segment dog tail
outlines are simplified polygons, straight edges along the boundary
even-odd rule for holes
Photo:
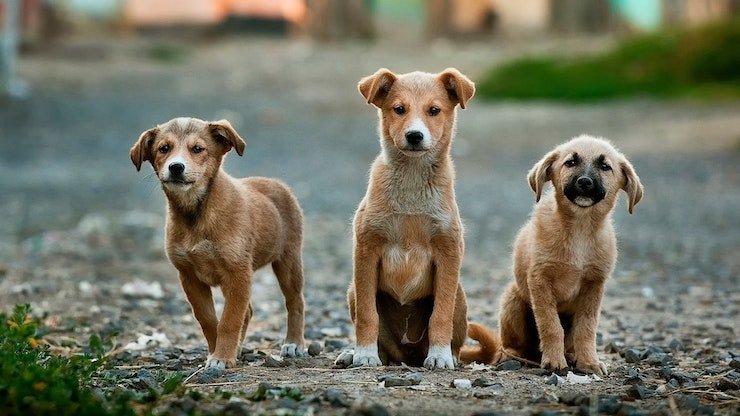
[[[479,346],[464,346],[460,351],[460,360],[467,363],[472,362],[477,362],[487,364],[492,363],[498,352],[500,347],[500,342],[497,335],[493,331],[481,324],[470,322],[467,328],[467,336],[472,339],[478,341]]]

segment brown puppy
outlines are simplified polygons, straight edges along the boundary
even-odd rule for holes
[[[224,155],[233,148],[242,156],[246,143],[226,120],[207,122],[193,118],[177,118],[144,132],[129,153],[138,171],[144,161],[149,161],[158,177],[168,201],[166,232],[166,250],[169,258],[178,271],[181,284],[208,343],[209,354],[206,367],[223,368],[227,365],[234,365],[252,313],[250,300],[251,280],[254,271],[270,263],[285,297],[288,319],[287,340],[280,351],[283,356],[298,356],[303,354],[304,340],[304,315],[302,251],[302,212],[294,196],[286,185],[276,180],[258,177],[242,179],[231,178],[221,167]],[[211,290],[215,286],[220,286],[226,300],[220,322],[216,316]]]
[[[428,368],[452,368],[466,334],[466,301],[459,279],[460,267],[464,249],[463,230],[454,193],[454,168],[449,153],[455,128],[456,106],[463,108],[475,92],[474,84],[457,70],[448,69],[438,74],[415,72],[397,75],[386,69],[380,69],[374,74],[361,80],[357,86],[367,102],[379,108],[381,152],[372,165],[367,192],[354,217],[354,276],[348,292],[349,311],[355,326],[357,346],[352,359],[355,366],[369,366],[404,362],[411,365],[423,365]]]
[[[535,209],[529,222],[521,229],[515,243],[513,269],[515,279],[502,296],[500,312],[500,336],[504,355],[540,360],[542,368],[561,369],[567,367],[566,353],[571,356],[577,368],[601,374],[606,374],[606,367],[597,357],[595,341],[605,282],[613,272],[617,256],[616,239],[611,217],[620,188],[627,193],[629,213],[643,196],[643,187],[630,162],[607,141],[583,135],[561,145],[549,153],[530,170],[528,180],[539,202],[545,182],[552,181],[554,191],[546,193]]]

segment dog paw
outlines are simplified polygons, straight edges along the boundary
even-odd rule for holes
[[[567,362],[564,355],[560,354],[560,356],[554,355],[556,356],[550,356],[543,353],[541,361],[541,367],[545,369],[556,371],[562,370],[567,368],[568,366]]]
[[[300,345],[293,343],[287,343],[282,345],[281,350],[281,357],[292,358],[301,357],[306,356],[302,345]]]
[[[575,367],[580,370],[588,373],[592,373],[601,376],[607,375],[608,371],[606,365],[601,361],[598,360],[590,362],[586,361],[581,362],[581,361],[576,362]]]
[[[206,362],[205,367],[206,370],[214,369],[220,371],[224,371],[227,366],[227,360],[219,359],[209,355]]]
[[[383,365],[379,358],[377,345],[376,345],[363,346],[359,346],[355,349],[352,360],[352,366],[365,367],[374,367]]]
[[[448,346],[430,346],[428,354],[423,364],[426,369],[455,369],[455,361],[452,355],[451,348],[448,344]]]

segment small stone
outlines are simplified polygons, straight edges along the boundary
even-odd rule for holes
[[[183,366],[182,361],[178,359],[170,359],[165,362],[165,367],[167,370],[174,371],[178,371],[182,370]]]
[[[477,378],[472,382],[472,387],[487,387],[499,384],[484,376],[482,376]]]
[[[227,376],[226,377],[226,381],[231,382],[241,382],[250,381],[251,379],[250,377],[243,374],[236,373],[232,373]]]
[[[628,349],[624,350],[624,357],[626,362],[629,363],[639,363],[641,360],[641,355],[639,351],[635,349]]]
[[[604,350],[607,353],[618,353],[623,347],[623,343],[614,341],[610,342],[605,345]]]
[[[540,404],[544,403],[546,404],[553,403],[557,403],[560,399],[552,393],[535,393],[529,403],[536,404]]]
[[[560,402],[570,406],[579,406],[584,404],[588,405],[590,402],[589,396],[581,393],[573,392],[562,392],[559,396],[559,400]]]
[[[388,410],[383,406],[379,404],[375,403],[367,405],[363,402],[358,405],[357,403],[354,404],[350,412],[350,416],[389,416],[390,414]]]
[[[351,366],[353,362],[353,351],[349,350],[346,350],[341,352],[334,362],[334,368],[347,368]]]
[[[322,347],[320,343],[316,341],[314,341],[309,344],[308,351],[309,355],[314,357],[319,355],[322,351]]]
[[[547,380],[545,384],[551,385],[555,385],[555,386],[564,384],[566,380],[556,374],[552,374]]]
[[[280,359],[278,359],[270,355],[265,358],[264,366],[267,367],[287,367],[291,365],[289,361]]]
[[[729,367],[735,369],[740,369],[740,360],[736,359],[732,359],[729,364]]]
[[[331,404],[332,407],[338,407],[349,408],[350,404],[346,395],[342,392],[336,389],[328,388],[321,393],[321,397]]]
[[[205,384],[210,383],[217,378],[221,376],[225,371],[216,367],[209,367],[202,371],[198,376],[198,383]]]
[[[155,363],[160,365],[165,363],[167,360],[166,356],[163,353],[159,352],[161,353],[157,353],[152,357],[152,361]]]
[[[417,373],[410,373],[403,376],[393,375],[395,374],[389,374],[378,376],[378,381],[383,383],[383,387],[388,387],[411,386],[420,384],[423,377],[422,373],[415,372]]]
[[[696,410],[699,406],[700,402],[698,397],[694,395],[677,393],[672,396],[680,409],[692,410]]]
[[[712,387],[718,390],[723,391],[732,390],[736,390],[740,389],[740,384],[734,381],[733,381],[726,377],[721,377],[712,383]]]
[[[519,370],[522,366],[522,365],[519,361],[515,360],[508,360],[503,362],[502,362],[496,366],[496,370],[501,371],[510,371]]]
[[[603,414],[612,415],[617,413],[621,406],[621,401],[619,396],[602,396],[598,398],[598,405],[597,414]],[[591,413],[589,410],[589,416]]]
[[[649,355],[645,362],[654,366],[664,366],[672,362],[671,358],[668,354],[662,353],[654,353]]]
[[[634,399],[645,399],[651,397],[655,395],[655,391],[639,384],[633,384],[627,391],[627,396]]]
[[[345,348],[348,344],[345,340],[339,339],[328,339],[324,341],[324,346],[327,352],[331,352]]]
[[[675,352],[682,351],[684,350],[684,347],[681,341],[677,339],[674,339],[670,341],[669,345],[668,345],[671,350]]]
[[[451,387],[453,387],[457,389],[464,389],[462,390],[471,389],[472,385],[471,380],[467,379],[454,379],[451,384]]]

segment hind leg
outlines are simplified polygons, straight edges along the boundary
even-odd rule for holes
[[[253,314],[253,309],[250,301],[248,305],[247,310],[245,314],[244,321],[242,328],[240,332],[240,342],[244,342],[247,329],[250,321]]]
[[[524,358],[530,348],[529,346],[534,340],[529,339],[527,316],[529,307],[523,299],[516,293],[515,284],[511,283],[502,296],[499,314],[499,321],[500,335],[503,353],[494,358],[494,363],[500,361],[505,360],[507,356],[521,357]]]
[[[304,356],[304,308],[303,285],[304,281],[302,260],[300,252],[300,248],[293,250],[288,250],[284,256],[279,260],[272,263],[272,266],[275,273],[281,290],[285,298],[285,304],[287,311],[287,332],[285,342],[281,349],[281,355],[288,357]]]

